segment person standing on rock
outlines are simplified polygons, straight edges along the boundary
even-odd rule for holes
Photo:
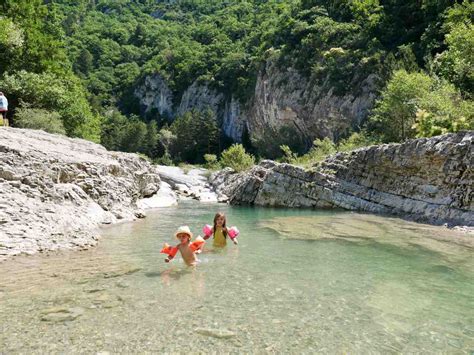
[[[9,126],[8,117],[7,119],[8,105],[8,101],[6,97],[4,96],[3,92],[0,92],[0,112],[2,115],[3,121],[3,125],[5,126]]]

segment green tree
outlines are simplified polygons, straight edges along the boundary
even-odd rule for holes
[[[121,145],[121,150],[128,152],[139,153],[147,153],[147,144],[146,140],[147,134],[147,125],[136,117],[132,117],[126,128]]]
[[[86,76],[88,75],[93,68],[93,60],[94,60],[93,56],[88,49],[82,49],[74,65],[74,70],[75,68],[76,73]]]
[[[148,157],[154,158],[158,157],[158,147],[159,139],[158,126],[156,121],[152,121],[148,123],[147,127],[146,138],[145,136],[146,149],[144,152]]]
[[[380,100],[376,104],[369,126],[381,136],[384,142],[399,142],[415,136],[415,132],[412,128],[415,121],[415,115],[417,111],[419,99],[427,94],[433,84],[432,80],[428,75],[421,73],[409,73],[404,70],[400,70],[395,72],[385,88],[382,92]]]
[[[466,92],[466,94],[474,95],[474,24],[461,23],[454,26],[446,36],[446,42],[448,46],[448,50],[437,56],[435,63],[435,69],[440,75],[456,85],[458,87]]]

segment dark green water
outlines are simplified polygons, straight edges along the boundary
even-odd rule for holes
[[[146,220],[108,227],[98,247],[87,251],[18,258],[0,265],[0,353],[141,353],[145,352],[282,353],[458,353],[472,354],[474,350],[474,273],[473,248],[445,241],[465,237],[441,228],[425,226],[395,219],[348,213],[246,208],[191,203],[152,212]],[[217,253],[209,244],[200,256],[201,262],[196,268],[186,267],[178,257],[170,264],[163,263],[165,256],[158,253],[164,242],[173,243],[172,233],[180,224],[187,224],[198,234],[205,223],[210,223],[216,210],[223,210],[227,215],[229,225],[237,225],[241,231],[240,243]]]

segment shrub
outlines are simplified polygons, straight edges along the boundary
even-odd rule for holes
[[[217,169],[218,165],[217,155],[213,154],[205,154],[204,157],[205,164],[206,168],[210,169],[211,170]]]
[[[278,128],[267,127],[258,135],[252,135],[252,144],[256,149],[258,154],[270,159],[275,159],[281,157],[281,146],[288,146],[291,151],[300,154],[304,153],[308,148],[310,142],[306,142],[303,134],[293,126],[289,125],[285,125]]]
[[[66,133],[60,114],[54,111],[50,111],[43,109],[39,109],[24,107],[17,109],[15,115],[15,123],[17,127],[24,128],[42,130],[47,132],[65,135]]]
[[[371,145],[378,144],[377,140],[373,137],[369,136],[367,132],[363,131],[357,132],[352,133],[349,137],[340,141],[336,149],[341,152],[350,151],[359,148]]]
[[[240,144],[234,144],[223,152],[221,156],[220,163],[223,167],[229,167],[233,169],[238,172],[246,170],[252,167],[255,163],[255,158],[251,155],[246,152],[244,147]]]
[[[302,156],[297,158],[294,163],[298,165],[305,166],[312,166],[318,163],[323,160],[328,156],[336,152],[336,146],[332,140],[327,137],[323,139],[316,139],[313,143],[312,147],[308,153]]]
[[[280,148],[283,153],[283,157],[280,160],[281,162],[286,163],[294,163],[297,159],[297,154],[293,152],[289,146],[285,145],[281,145]]]
[[[171,166],[174,165],[172,158],[171,160],[171,155],[167,152],[165,152],[162,156],[154,160],[154,163],[161,165]]]

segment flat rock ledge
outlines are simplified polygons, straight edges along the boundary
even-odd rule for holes
[[[0,128],[0,262],[10,256],[62,249],[84,249],[96,244],[99,237],[97,226],[144,217],[143,208],[156,206],[158,202],[146,203],[155,196],[160,188],[160,179],[155,167],[138,155],[108,151],[102,146],[83,140],[54,135],[39,131],[10,128]]]
[[[288,164],[281,164],[271,161],[263,161],[248,172],[236,173],[230,169],[225,169],[212,175],[210,179],[211,183],[218,193],[227,195],[231,203],[265,206],[329,208],[336,208],[394,215],[421,222],[454,226],[474,227],[474,151],[473,147],[474,131],[468,131],[428,138],[410,140],[401,144],[388,144],[363,148],[345,153],[339,153],[328,158],[310,170]]]

